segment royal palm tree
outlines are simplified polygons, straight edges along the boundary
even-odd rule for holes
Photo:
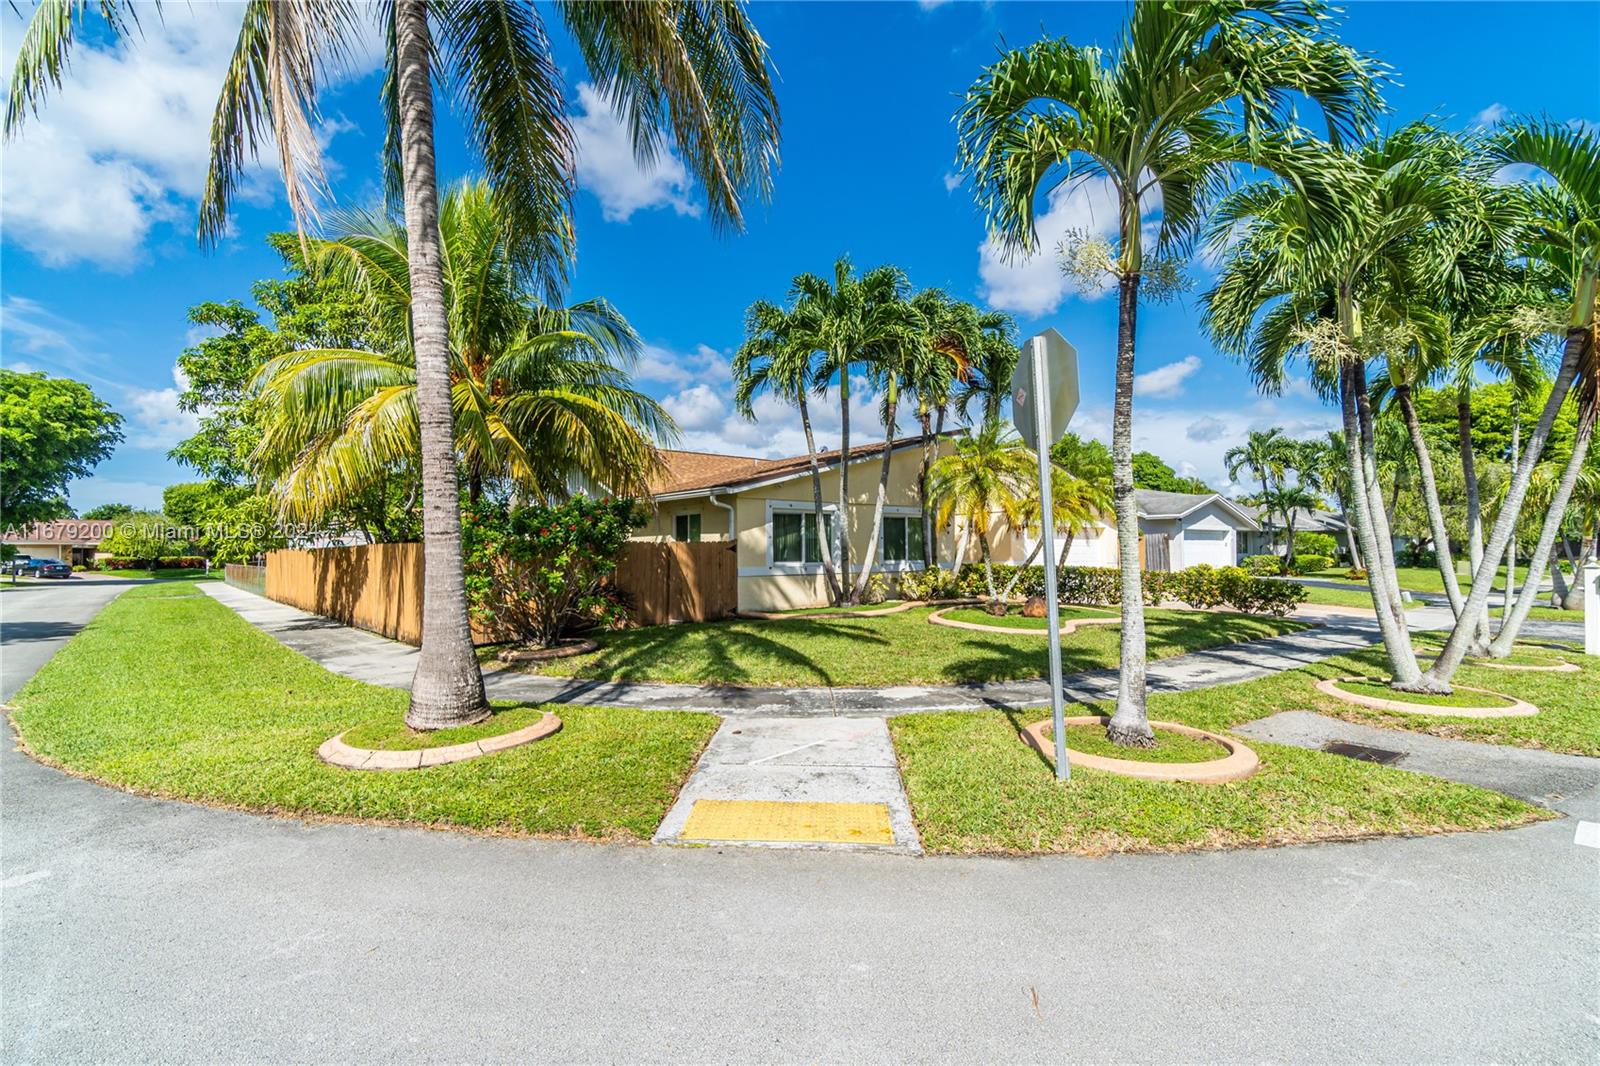
[[[1137,511],[1132,474],[1132,399],[1136,326],[1141,283],[1147,273],[1164,282],[1157,290],[1175,291],[1174,267],[1202,223],[1207,202],[1229,180],[1236,162],[1263,162],[1262,146],[1293,119],[1290,95],[1303,95],[1318,104],[1336,140],[1365,128],[1379,104],[1373,67],[1359,55],[1322,35],[1328,11],[1316,0],[1217,0],[1202,3],[1133,5],[1118,55],[1052,38],[1001,56],[968,91],[957,117],[960,167],[970,177],[993,233],[1012,251],[1032,252],[1038,244],[1034,218],[1042,190],[1104,179],[1116,193],[1118,224],[1114,244],[1081,259],[1097,262],[1118,287],[1118,333],[1113,424],[1114,483],[1122,586],[1121,664],[1116,711],[1106,732],[1113,742],[1144,746],[1155,742],[1146,717],[1145,651]],[[1160,201],[1160,241],[1148,264],[1143,241],[1147,209]]]
[[[890,345],[904,328],[908,282],[898,267],[882,266],[858,276],[848,256],[836,260],[832,280],[811,273],[795,277],[791,287],[795,341],[820,354],[813,385],[821,393],[837,378],[841,427],[837,526],[838,552],[835,566],[843,603],[852,601],[856,595],[850,569],[853,527],[849,491],[851,374],[865,368],[882,346]]]
[[[425,575],[422,641],[406,719],[416,729],[463,725],[489,714],[472,642],[463,572],[448,334],[440,257],[434,135],[434,82],[442,75],[464,115],[463,126],[517,231],[532,240],[564,214],[573,192],[575,164],[571,119],[538,7],[495,0],[399,0],[365,9],[341,0],[296,3],[250,0],[212,123],[211,165],[200,209],[200,237],[207,244],[227,233],[230,199],[263,143],[274,141],[289,203],[299,224],[313,219],[324,183],[315,128],[318,83],[355,43],[361,10],[378,15],[387,50],[382,102],[388,124],[385,185],[404,202],[413,311],[411,329],[421,450]],[[599,92],[628,122],[636,156],[653,159],[669,135],[704,188],[713,223],[735,229],[742,224],[742,197],[769,194],[777,159],[778,112],[765,43],[737,4],[567,2],[556,5]],[[24,35],[13,73],[5,125],[9,137],[62,79],[83,13],[93,7],[119,37],[136,18],[130,0],[59,0],[39,6]],[[546,276],[547,298],[562,279]]]
[[[995,421],[986,424],[975,434],[959,439],[954,452],[935,461],[930,474],[930,496],[934,506],[938,528],[951,528],[958,519],[978,539],[990,605],[1001,601],[993,577],[992,548],[989,537],[995,517],[1002,517],[1012,529],[1021,528],[1023,503],[1028,497],[1030,480],[1037,478],[1037,459],[1006,423]]]
[[[579,477],[624,495],[643,495],[659,465],[656,444],[673,436],[677,428],[656,401],[631,388],[627,379],[641,345],[637,336],[616,310],[602,300],[548,308],[525,286],[526,272],[515,257],[524,243],[509,225],[496,193],[482,181],[459,183],[442,200],[439,232],[450,366],[453,431],[470,498],[476,503],[487,481],[505,481],[521,496],[542,500],[561,495]],[[392,469],[414,467],[419,449],[417,370],[406,327],[413,314],[406,227],[380,212],[352,212],[336,219],[329,239],[307,238],[314,270],[362,295],[370,312],[373,334],[393,341],[387,350],[297,349],[266,362],[256,377],[267,425],[253,461],[287,517],[314,522],[379,483]]]
[[[955,300],[939,289],[925,289],[913,296],[909,306],[911,333],[920,341],[912,350],[903,383],[913,401],[920,432],[922,450],[918,489],[923,528],[923,563],[928,568],[935,564],[936,541],[927,485],[938,439],[943,430],[943,420],[954,393],[971,379],[973,362],[989,339],[984,325],[990,316],[981,315],[971,303]]]
[[[798,408],[806,444],[813,496],[815,531],[831,603],[842,603],[838,578],[833,561],[832,539],[827,532],[822,491],[821,471],[808,401],[815,376],[816,350],[800,334],[792,312],[768,301],[757,301],[745,311],[746,339],[736,352],[732,364],[735,409],[745,418],[755,420],[754,400],[765,391]]]
[[[1497,162],[1537,167],[1548,180],[1525,186],[1526,230],[1517,250],[1555,271],[1569,300],[1562,356],[1549,396],[1507,488],[1506,497],[1490,535],[1462,614],[1426,677],[1432,688],[1446,688],[1475,639],[1472,618],[1486,607],[1497,564],[1515,533],[1527,487],[1561,406],[1576,382],[1579,390],[1580,430],[1587,420],[1589,428],[1575,444],[1571,478],[1563,478],[1569,496],[1593,429],[1597,348],[1597,299],[1600,288],[1600,133],[1548,121],[1518,121],[1502,127],[1491,141],[1491,155]],[[1534,580],[1507,617],[1492,651],[1506,655],[1538,593]],[[1553,535],[1544,535],[1561,521],[1556,512],[1545,524],[1534,556],[1546,563]]]

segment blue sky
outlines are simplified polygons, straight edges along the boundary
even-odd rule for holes
[[[582,151],[577,217],[579,256],[572,297],[604,296],[620,307],[649,344],[636,379],[679,418],[688,448],[783,455],[803,448],[793,414],[773,405],[752,425],[731,414],[727,356],[740,340],[743,308],[757,298],[781,299],[799,271],[825,272],[845,252],[863,267],[897,263],[914,281],[1016,313],[1024,335],[1053,324],[1080,349],[1083,400],[1073,428],[1108,438],[1115,303],[1070,293],[1050,257],[1009,266],[991,252],[968,188],[954,182],[952,115],[960,95],[1002,44],[1021,46],[1045,34],[1112,47],[1126,8],[1121,4],[758,4],[751,9],[779,69],[784,161],[771,204],[751,204],[746,233],[718,237],[704,218],[699,191],[672,157],[645,173],[633,163],[614,119],[586,88],[581,63],[555,28]],[[0,362],[86,379],[128,419],[126,443],[71,498],[81,508],[112,500],[154,506],[164,485],[194,476],[164,456],[191,424],[175,407],[174,358],[192,338],[184,312],[202,299],[248,298],[249,284],[280,269],[261,237],[289,224],[274,174],[263,167],[246,186],[232,239],[208,255],[194,245],[193,228],[210,109],[241,9],[197,3],[166,5],[165,21],[147,15],[144,38],[122,47],[92,37],[61,92],[0,159]],[[1352,4],[1341,35],[1395,67],[1400,82],[1387,90],[1391,125],[1429,114],[1458,129],[1517,112],[1543,112],[1562,120],[1600,121],[1600,83],[1551,45],[1600,44],[1600,4]],[[1240,369],[1205,342],[1193,298],[1142,312],[1135,417],[1137,444],[1224,488],[1220,454],[1251,428],[1281,424],[1297,435],[1332,427],[1335,419],[1305,391],[1260,398]],[[323,126],[338,204],[372,201],[381,141],[375,63],[353,69],[324,96]],[[1067,227],[1105,227],[1111,219],[1093,188],[1049,203],[1041,225],[1045,248]],[[449,120],[440,129],[442,175],[453,179],[473,169]],[[9,72],[21,24],[8,8],[0,18],[0,58]],[[865,398],[859,415],[876,424]],[[822,414],[824,435],[838,416]]]

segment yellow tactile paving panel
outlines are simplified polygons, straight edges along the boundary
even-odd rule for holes
[[[894,841],[887,805],[879,803],[809,802],[723,800],[701,799],[695,802],[680,837],[684,840],[862,844],[871,845],[892,845]]]

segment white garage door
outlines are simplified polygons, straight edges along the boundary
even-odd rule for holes
[[[1182,557],[1181,562],[1184,567],[1206,564],[1218,567],[1234,565],[1231,531],[1210,529],[1188,529],[1183,533]]]

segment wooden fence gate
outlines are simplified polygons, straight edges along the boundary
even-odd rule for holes
[[[697,622],[727,617],[737,609],[737,567],[736,544],[729,542],[634,542],[627,543],[624,555],[613,577],[617,587],[635,603],[635,618],[642,626],[682,621]]]

